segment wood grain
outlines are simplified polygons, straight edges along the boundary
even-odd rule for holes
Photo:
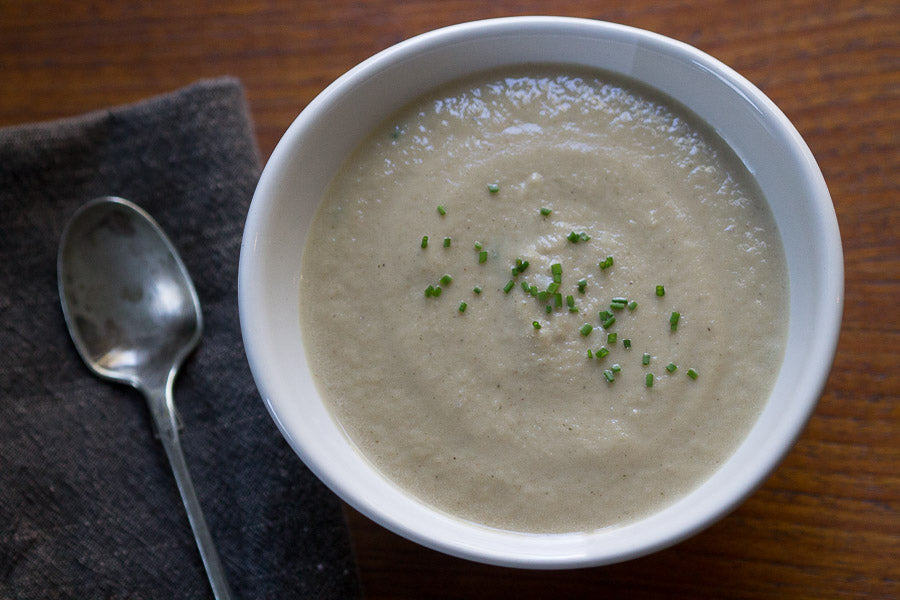
[[[245,84],[262,156],[266,158],[297,113],[334,78],[371,54],[418,33],[461,21],[519,14],[555,14],[603,19],[649,29],[691,44],[729,64],[768,94],[795,124],[819,162],[833,197],[844,244],[846,277],[845,317],[834,366],[818,407],[795,448],[761,488],[728,517],[693,538],[655,555],[608,567],[556,572],[513,570],[473,564],[424,549],[381,528],[347,508],[367,599],[442,598],[900,598],[900,377],[898,373],[900,272],[900,5],[895,0],[871,1],[786,0],[753,2],[725,0],[529,1],[437,0],[229,1],[85,2],[0,0],[0,126],[53,119],[129,102],[175,89],[200,78],[234,74]]]

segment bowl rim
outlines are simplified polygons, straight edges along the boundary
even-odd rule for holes
[[[571,568],[620,562],[666,548],[706,528],[731,511],[761,485],[789,451],[807,423],[822,393],[836,350],[843,304],[843,256],[834,208],[823,177],[808,146],[784,114],[759,89],[724,63],[687,44],[652,32],[620,24],[571,17],[533,16],[507,17],[456,24],[412,37],[376,54],[347,71],[317,95],[297,117],[277,145],[261,175],[245,224],[238,276],[240,320],[247,358],[264,403],[285,438],[308,467],[343,500],[381,525],[413,541],[451,555],[494,565],[546,569]],[[331,104],[351,87],[363,84],[385,69],[420,54],[490,36],[550,35],[562,32],[616,40],[675,57],[706,70],[739,93],[776,130],[804,167],[803,175],[817,203],[818,228],[827,254],[828,271],[823,274],[823,290],[830,300],[821,329],[816,332],[816,344],[822,353],[799,385],[804,397],[793,402],[790,418],[778,426],[769,445],[769,459],[753,465],[756,469],[701,515],[695,515],[654,536],[646,536],[637,543],[618,533],[629,526],[612,531],[565,534],[526,534],[489,530],[483,534],[520,540],[527,549],[518,553],[486,549],[457,539],[451,540],[410,525],[402,518],[386,512],[357,489],[350,489],[292,429],[285,411],[286,398],[270,384],[274,374],[265,357],[260,315],[263,297],[254,278],[263,254],[258,245],[265,220],[266,198],[278,191],[280,172],[290,163],[294,145],[306,128],[328,110]],[[535,536],[549,540],[546,554],[532,552]],[[611,550],[594,542],[600,535],[619,546]],[[436,513],[435,519],[454,520]],[[463,527],[487,529],[471,523]]]

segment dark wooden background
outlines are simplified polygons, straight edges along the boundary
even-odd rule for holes
[[[836,207],[845,251],[846,299],[843,327],[834,367],[820,403],[797,446],[758,492],[726,519],[676,547],[620,565],[572,571],[538,572],[489,567],[451,558],[407,542],[347,509],[367,599],[474,598],[900,598],[900,364],[900,243],[900,3],[896,0],[846,1],[814,0],[686,0],[532,1],[438,0],[216,1],[182,0],[82,2],[0,0],[0,125],[55,119],[167,92],[201,78],[234,74],[245,84],[264,160],[298,112],[324,87],[348,68],[387,46],[433,28],[474,19],[522,14],[556,14],[608,20],[648,29],[691,44],[729,64],[768,94],[796,125],[821,165]]]

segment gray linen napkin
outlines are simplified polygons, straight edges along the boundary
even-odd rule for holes
[[[199,498],[237,598],[352,598],[358,596],[358,581],[340,503],[302,464],[282,439],[257,394],[244,356],[238,321],[236,280],[242,226],[259,173],[259,160],[242,87],[235,79],[210,80],[140,103],[55,122],[0,129],[0,599],[110,598],[165,599],[212,597],[164,451],[154,437],[142,396],[128,387],[96,379],[81,361],[69,339],[57,297],[56,249],[66,219],[84,202],[99,195],[120,195],[143,206],[166,230],[192,274],[204,310],[205,330],[199,348],[187,361],[175,385],[175,400],[183,423],[182,442]]]

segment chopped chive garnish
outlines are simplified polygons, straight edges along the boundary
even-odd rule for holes
[[[472,291],[476,294],[481,294],[482,290],[483,289],[479,286],[475,286]]]
[[[582,279],[577,282],[577,286],[580,293],[585,293],[585,290],[587,283],[586,279]]]
[[[588,235],[584,232],[582,232],[579,234],[580,240],[585,242],[590,240],[591,239],[589,235]]]
[[[532,297],[537,297],[539,293],[538,288],[535,284],[531,284],[529,288],[529,292]]]
[[[487,189],[489,192],[493,194],[499,192],[500,187],[498,183],[490,183],[492,184],[488,184]]]
[[[591,239],[589,235],[584,232],[578,233],[572,231],[565,237],[572,243],[577,243],[583,241],[585,242]]]
[[[587,349],[587,357],[588,359],[592,359],[593,357],[593,352],[591,349]]]
[[[695,369],[691,368],[689,368],[687,372],[688,378],[689,376],[692,380],[696,380],[698,377],[698,373]]]
[[[570,306],[569,308],[568,306],[568,311],[572,313],[576,313],[579,312],[579,308],[576,306]]]
[[[423,237],[421,243],[421,248],[427,248],[428,242],[429,237],[426,235],[424,236]]]
[[[446,215],[446,211],[444,207],[445,206],[439,205],[437,207],[437,212],[442,216]]]
[[[604,370],[604,376],[609,383],[610,383],[614,382],[615,378],[615,376],[612,370],[606,369],[608,370]]]
[[[459,311],[460,313],[464,313],[465,312],[467,307],[467,303],[463,301],[459,303]]]
[[[433,291],[433,295],[434,297],[438,297],[440,296],[442,292],[442,288],[439,286],[435,286]]]
[[[551,272],[554,282],[559,284],[561,281],[562,268],[560,263],[552,263],[551,266]]]
[[[670,318],[669,323],[670,321],[670,327],[672,331],[677,331],[678,324],[680,317],[680,312],[672,312]]]
[[[663,285],[656,285],[656,295],[660,297],[664,296],[665,294],[665,289]]]
[[[435,288],[433,285],[429,285],[425,290],[424,293],[425,297],[430,297],[434,296]]]
[[[552,306],[549,304],[547,304],[545,310],[547,314],[550,314],[552,311]]]
[[[625,349],[630,349],[631,347],[631,339],[629,338],[627,338],[623,340],[623,345]]]
[[[512,289],[514,285],[514,281],[513,280],[509,280],[502,290],[506,293],[508,293]]]
[[[673,373],[677,370],[677,366],[673,363],[669,363],[665,368],[669,373]]]
[[[567,306],[571,308],[575,306],[575,302],[574,297],[573,295],[567,295],[566,298],[566,302]]]
[[[550,295],[550,293],[546,291],[540,291],[537,293],[537,297],[540,302],[544,303],[549,299]]]
[[[474,249],[477,251],[481,251],[483,248],[483,246],[481,242],[477,241],[475,242],[474,243]]]
[[[631,301],[628,305],[628,309],[631,311],[635,310],[637,308],[638,304],[636,301]]]
[[[616,363],[612,365],[610,369],[615,373],[617,373],[621,371],[621,366],[617,363]]]
[[[582,336],[586,336],[590,334],[593,330],[593,326],[589,323],[585,323],[580,329],[580,332]]]
[[[443,241],[443,245],[445,248],[449,248],[451,245],[451,238],[449,237],[445,237]]]
[[[600,261],[599,266],[600,269],[604,270],[612,266],[614,262],[613,257],[610,255]]]
[[[515,262],[515,267],[518,272],[523,272],[529,267],[529,262],[518,257]]]
[[[540,214],[544,216],[546,216],[550,215],[552,211],[551,209],[546,207],[542,207],[540,210]]]
[[[616,318],[615,316],[611,316],[602,323],[602,325],[604,329],[608,329],[616,322]]]
[[[479,252],[479,263],[481,264],[486,262],[488,257],[488,252],[483,250]]]
[[[576,244],[579,240],[579,236],[573,231],[572,231],[568,234],[567,239],[571,242]]]
[[[514,265],[511,269],[510,273],[512,277],[517,277],[519,274],[519,272],[515,266]]]
[[[561,308],[563,304],[562,298],[562,294],[558,292],[554,294],[554,304],[556,308]]]
[[[607,320],[613,317],[612,313],[606,310],[599,312],[599,320],[602,322]]]
[[[606,356],[610,353],[609,349],[605,347],[600,347],[596,352],[596,354],[598,358],[602,358]]]
[[[628,299],[624,297],[616,297],[612,298],[611,303],[625,305],[628,303]]]
[[[556,282],[552,282],[548,285],[547,290],[547,292],[551,294],[555,294],[558,290],[560,286],[560,284]]]
[[[645,383],[646,387],[653,387],[654,379],[654,375],[651,373],[647,373],[645,377]]]
[[[610,308],[614,310],[621,310],[625,308],[627,303],[627,299],[621,298],[613,298],[610,304]]]
[[[527,282],[523,280],[521,283],[522,290],[523,289],[527,294],[530,290],[530,284]]]
[[[453,280],[452,276],[448,274],[444,274],[439,280],[442,285],[449,285]]]
[[[541,328],[541,324],[537,321],[536,320],[531,323],[536,330]]]
[[[616,343],[617,341],[617,333],[613,332],[614,333],[608,333],[607,336],[607,342],[611,344]]]
[[[642,364],[646,366],[650,364],[651,356],[649,353],[644,353],[642,356]]]

